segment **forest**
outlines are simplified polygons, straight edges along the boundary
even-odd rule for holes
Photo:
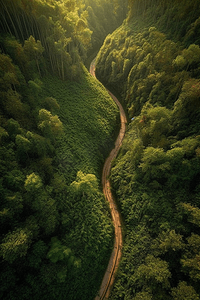
[[[110,178],[112,187],[123,221],[123,245],[121,261],[109,299],[114,300],[200,300],[200,96],[200,0],[6,0],[0,0],[0,201],[0,222],[1,226],[0,245],[0,299],[5,300],[59,300],[93,300],[97,294],[114,245],[114,230],[109,208],[101,189],[101,174],[104,161],[113,147],[119,128],[119,112],[103,85],[89,74],[87,67],[97,53],[96,72],[97,78],[120,99],[129,120],[125,137],[118,157],[113,161]]]
[[[146,0],[129,0],[129,12],[126,21],[111,34],[107,36],[98,54],[96,70],[97,77],[115,93],[119,95],[128,115],[129,123],[124,141],[120,153],[113,163],[111,171],[112,187],[122,215],[124,236],[124,243],[122,259],[111,294],[109,299],[144,300],[171,300],[195,300],[200,299],[200,156],[200,24],[200,2],[195,0],[156,1]]]
[[[87,60],[101,45],[106,35],[120,25],[126,14],[126,7],[121,8],[122,1],[61,0],[0,0],[0,7],[0,216],[1,233],[0,238],[0,299],[8,300],[43,299],[72,299],[81,300],[95,299],[113,247],[113,228],[108,207],[101,189],[101,172],[105,158],[112,148],[118,129],[119,116],[117,108],[103,86],[91,76],[85,66]]]

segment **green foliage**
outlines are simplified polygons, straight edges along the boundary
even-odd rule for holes
[[[149,282],[150,282],[152,289],[156,289],[157,284],[161,284],[163,288],[168,288],[169,286],[169,279],[171,275],[170,271],[168,270],[168,266],[167,262],[163,261],[162,260],[151,255],[148,255],[145,259],[145,263],[140,265],[137,270],[135,274],[136,281],[138,281],[137,285],[145,285]]]
[[[86,16],[90,30],[93,32],[91,37],[92,47],[97,51],[97,46],[101,46],[102,43],[108,33],[112,32],[115,28],[121,24],[123,20],[126,16],[127,10],[127,1],[117,0],[114,1],[98,0],[93,1],[89,0],[84,0],[83,2],[85,5],[85,10],[82,15]]]
[[[96,176],[92,174],[88,174],[86,175],[81,172],[83,171],[79,171],[77,174],[77,176],[76,181],[72,182],[71,187],[72,190],[75,195],[78,194],[82,194],[86,192],[88,196],[89,195],[97,192],[98,188],[98,184]]]
[[[1,270],[0,298],[9,299],[28,299],[34,295],[34,299],[93,299],[100,284],[112,247],[113,231],[108,207],[100,190],[100,175],[103,162],[112,147],[118,118],[118,110],[105,89],[89,75],[83,64],[89,55],[99,47],[107,33],[113,31],[123,20],[126,14],[126,5],[123,0],[110,1],[82,1],[10,0],[1,0],[0,5],[0,130],[0,196],[1,200],[0,209],[1,236],[0,240]],[[53,235],[57,238],[51,240]]]
[[[77,63],[77,70],[82,70],[80,76],[82,82],[61,81],[58,77],[44,76],[41,81],[37,65],[30,67],[27,51],[31,51],[31,47],[25,51],[15,39],[8,38],[6,42],[13,60],[7,55],[2,55],[2,76],[2,83],[0,120],[1,136],[0,159],[0,195],[1,199],[0,212],[1,233],[0,248],[2,272],[1,281],[1,295],[6,299],[14,299],[13,292],[21,299],[25,299],[34,293],[36,299],[53,299],[57,298],[80,299],[87,299],[94,298],[107,264],[113,241],[113,231],[108,208],[99,186],[102,164],[110,149],[115,136],[115,128],[118,117],[118,109],[102,85],[90,76],[84,66]],[[59,255],[71,248],[70,255],[65,255],[66,259],[54,261],[53,251],[57,248]],[[19,64],[23,59],[17,56],[16,49],[23,52],[25,59],[24,64]],[[54,247],[51,241],[52,236],[58,236],[59,245]],[[44,57],[38,56],[40,72],[44,74],[41,67]],[[3,77],[9,68],[15,75]],[[31,38],[32,42],[37,48],[39,44]],[[16,274],[17,281],[9,274]],[[21,69],[17,70],[16,62]]]
[[[48,110],[42,109],[39,112],[39,122],[38,127],[42,132],[44,136],[54,140],[57,137],[63,133],[63,127],[62,123],[57,115],[55,115],[53,116]]]
[[[191,223],[196,224],[199,228],[200,226],[200,209],[197,207],[193,207],[191,204],[187,203],[183,203],[182,205],[184,209],[189,215],[190,216],[189,219]]]
[[[21,133],[22,132],[22,128],[21,130],[19,123],[15,120],[13,119],[9,119],[7,122],[7,126],[6,128],[9,135],[12,140],[16,137],[16,135]]]
[[[117,90],[121,95],[122,99],[125,99],[125,103],[128,108],[130,118],[141,113],[142,106],[148,101],[154,105],[165,106],[168,108],[173,108],[173,104],[177,100],[183,84],[190,76],[198,78],[199,74],[199,44],[194,42],[188,45],[185,49],[175,40],[174,35],[179,33],[175,31],[182,26],[178,26],[172,33],[168,31],[164,33],[166,29],[166,23],[170,23],[171,11],[173,11],[173,20],[175,19],[179,22],[178,14],[180,7],[178,1],[173,3],[171,10],[166,8],[170,5],[164,2],[160,3],[149,1],[132,1],[131,6],[133,5],[135,12],[138,11],[132,20],[115,31],[109,39],[110,43],[106,40],[98,55],[96,71],[97,77],[102,81],[109,84],[111,88]],[[188,29],[188,23],[193,21],[198,15],[199,8],[194,13],[194,8],[190,7],[191,13],[187,25],[184,24],[183,37]],[[181,7],[181,18],[180,22],[185,22],[182,18],[182,14],[186,14],[187,4],[182,0],[183,4]],[[162,21],[162,16],[155,17],[155,11],[159,11],[158,6],[165,17],[164,24],[161,25]],[[127,69],[120,67],[129,61]],[[117,73],[113,67],[117,64]],[[193,1],[196,8],[197,3]],[[178,12],[175,11],[178,5]],[[145,15],[140,16],[141,12]],[[194,111],[194,107],[190,108]]]
[[[1,267],[2,272],[0,294],[5,299],[27,299],[34,295],[34,299],[91,299],[95,297],[111,252],[113,240],[113,230],[108,207],[100,190],[100,176],[102,165],[112,146],[115,134],[118,109],[102,85],[89,75],[81,61],[90,48],[91,32],[88,26],[86,9],[76,2],[69,1],[50,3],[43,1],[2,1],[0,5],[1,12],[0,21],[1,34],[0,41],[1,52],[0,57],[0,86],[1,90],[0,127],[1,146],[0,151],[0,196],[1,200],[0,209],[1,236],[0,243]],[[57,242],[51,240],[52,236],[57,236]]]
[[[173,65],[174,65],[180,69],[181,70],[182,70],[186,67],[187,63],[186,59],[181,55],[178,55],[173,61]]]
[[[1,254],[5,260],[11,263],[21,257],[26,256],[28,248],[31,238],[31,232],[25,229],[20,228],[16,230],[7,234],[5,238],[3,240],[1,246]]]
[[[56,262],[61,260],[61,261],[65,259],[71,254],[71,250],[63,245],[62,246],[61,242],[55,237],[51,239],[51,247],[48,253],[47,252],[47,257],[52,263],[56,263]]]
[[[47,69],[64,80],[70,78],[77,80],[77,76],[81,69],[80,64],[81,60],[86,58],[88,51],[93,51],[94,48],[99,47],[108,32],[112,31],[125,19],[127,6],[122,0],[110,1],[92,1],[88,0],[74,1],[55,1],[49,2],[36,0],[33,2],[27,2],[8,0],[3,0],[0,5],[2,22],[0,24],[1,31],[5,34],[14,35],[17,40],[10,39],[5,41],[5,46],[9,54],[13,56],[15,61],[29,78],[37,73],[41,76],[46,73]],[[77,67],[76,73],[72,76],[71,72]],[[23,47],[18,41],[23,41]]]
[[[33,193],[42,187],[42,182],[39,176],[34,173],[31,174],[26,176],[28,177],[26,178],[24,186],[27,191]]]
[[[27,131],[26,136],[29,141],[31,145],[31,150],[29,151],[29,155],[32,155],[41,157],[45,156],[49,153],[51,153],[51,145],[47,139],[43,137],[38,134],[31,132],[32,131]]]
[[[157,148],[149,147],[144,150],[144,153],[141,164],[140,165],[141,168],[143,173],[145,173],[145,177],[144,180],[148,182],[152,180],[155,180],[161,178],[165,175],[167,170],[169,170],[170,166],[166,159],[165,160],[166,155],[163,149]]]
[[[21,135],[17,134],[19,135],[16,135],[16,137],[15,142],[18,148],[18,151],[23,153],[27,153],[30,149],[31,144],[29,140]]]
[[[30,267],[37,269],[39,268],[42,262],[42,261],[45,257],[47,249],[47,245],[41,240],[38,240],[37,242],[33,244],[31,251],[31,254],[28,256],[29,262]]]
[[[44,108],[50,111],[59,110],[60,108],[60,107],[56,99],[52,97],[46,97],[43,102],[43,105],[46,107]]]
[[[186,252],[184,254],[183,259],[182,257],[181,262],[184,272],[186,273],[190,272],[189,273],[190,278],[196,282],[198,282],[200,277],[200,269],[198,263],[199,258],[200,242],[200,236],[192,233],[190,237],[187,238]]]
[[[199,118],[200,114],[199,105],[199,40],[195,35],[199,30],[199,7],[196,1],[137,1],[129,1],[129,12],[128,19],[117,30],[107,37],[97,57],[96,73],[98,78],[113,90],[119,93],[128,112],[130,123],[120,153],[113,163],[111,173],[112,187],[115,192],[123,218],[125,227],[125,238],[122,259],[111,295],[111,299],[198,299],[200,294],[199,285],[199,209],[200,205],[199,196]]]
[[[198,300],[199,298],[198,294],[196,292],[192,286],[188,286],[186,282],[182,281],[184,282],[180,282],[177,288],[173,288],[172,291],[172,295],[174,300],[182,300],[180,299],[187,300]]]
[[[151,300],[152,298],[152,294],[148,292],[140,292],[136,294],[136,296],[132,299],[137,300]]]
[[[87,53],[101,43],[106,34],[121,22],[125,13],[124,2],[120,0],[112,1],[24,1],[2,0],[0,6],[1,52],[0,57],[0,85],[1,89],[0,128],[1,143],[0,154],[0,195],[1,199],[0,218],[2,232],[0,253],[2,257],[1,296],[5,299],[29,299],[34,292],[34,299],[94,299],[112,247],[113,230],[105,200],[99,189],[100,173],[103,161],[111,147],[110,139],[114,139],[114,131],[117,118],[117,109],[101,85],[88,75],[80,60],[86,60]],[[98,56],[97,75],[122,95],[130,118],[135,117],[131,123],[119,157],[114,161],[111,177],[126,228],[126,233],[122,260],[111,297],[113,299],[199,299],[199,212],[200,198],[199,174],[200,162],[199,115],[199,7],[197,1],[161,1],[129,1],[130,12],[127,21],[113,34],[107,37]]]
[[[171,250],[174,251],[176,251],[182,249],[184,246],[181,235],[176,233],[175,230],[169,230],[168,228],[168,230],[164,232],[164,231],[159,234],[157,240],[156,238],[155,243],[152,247],[156,252],[157,250],[159,254],[163,254]]]

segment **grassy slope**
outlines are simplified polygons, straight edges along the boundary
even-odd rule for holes
[[[44,82],[47,96],[48,95],[56,98],[60,106],[59,116],[62,122],[63,122],[65,135],[59,141],[60,145],[57,149],[57,154],[59,158],[62,171],[67,174],[68,180],[74,180],[78,170],[88,173],[92,173],[99,177],[103,162],[112,144],[111,140],[114,139],[114,132],[116,129],[117,113],[117,108],[103,86],[98,82],[89,74],[85,70],[85,75],[79,83],[69,82],[63,82],[53,77],[46,78]],[[69,173],[71,174],[69,178]]]

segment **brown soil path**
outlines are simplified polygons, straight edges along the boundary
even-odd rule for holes
[[[101,286],[97,296],[96,296],[95,300],[99,300],[108,299],[112,285],[113,285],[115,275],[118,267],[122,252],[121,252],[123,240],[122,242],[122,234],[120,216],[115,203],[111,190],[111,186],[108,177],[110,172],[112,160],[116,157],[120,148],[125,134],[126,126],[127,121],[125,113],[122,106],[116,97],[112,93],[108,91],[111,96],[119,108],[120,112],[121,126],[119,134],[115,143],[115,148],[111,152],[109,156],[105,162],[103,170],[102,177],[103,192],[110,205],[111,213],[115,229],[115,241],[114,246],[109,262],[106,272],[103,278]],[[90,66],[90,72],[95,78],[95,60],[93,60]]]

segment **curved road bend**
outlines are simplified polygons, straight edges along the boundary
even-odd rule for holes
[[[103,192],[106,198],[109,202],[112,217],[115,229],[115,239],[114,248],[112,252],[106,272],[103,278],[101,286],[97,296],[96,296],[95,300],[99,300],[108,299],[110,292],[119,263],[121,257],[122,239],[122,234],[120,216],[113,198],[111,190],[111,186],[108,177],[110,172],[112,160],[116,157],[120,148],[125,134],[126,126],[127,121],[125,113],[122,106],[116,97],[109,91],[108,91],[111,96],[115,102],[118,106],[120,111],[121,127],[117,139],[115,143],[115,148],[111,152],[108,158],[106,159],[103,170],[102,177]],[[95,72],[95,58],[90,65],[90,72],[96,79]]]

